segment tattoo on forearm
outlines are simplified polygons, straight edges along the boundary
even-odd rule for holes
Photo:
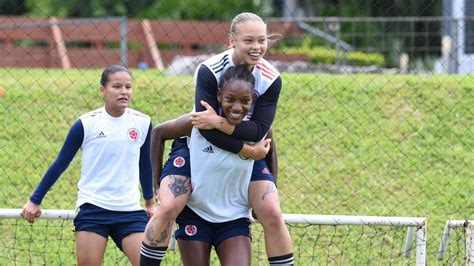
[[[170,183],[168,186],[170,190],[176,198],[177,197],[187,193],[190,189],[190,178],[188,177],[182,176],[170,175]]]
[[[266,190],[262,196],[262,200],[265,200],[265,198],[268,194],[272,193],[276,193],[276,188],[273,182],[270,182],[267,186]]]

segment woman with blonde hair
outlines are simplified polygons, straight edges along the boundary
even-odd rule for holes
[[[267,61],[263,57],[268,47],[268,40],[267,27],[263,20],[257,15],[252,13],[241,13],[231,21],[229,40],[231,48],[208,59],[199,66],[195,74],[196,91],[195,98],[195,112],[192,117],[193,126],[199,129],[199,132],[211,145],[229,152],[240,155],[241,159],[261,159],[265,157],[244,142],[257,142],[262,140],[270,128],[276,114],[278,100],[282,84],[279,72]],[[293,257],[291,239],[289,232],[285,224],[280,207],[278,193],[273,176],[269,173],[267,167],[263,167],[262,174],[256,178],[252,178],[249,185],[249,202],[264,230],[266,252],[270,265],[293,265]],[[179,166],[176,173],[171,172],[160,181],[160,205],[156,208],[155,215],[148,224],[146,237],[142,245],[142,258],[144,248],[155,250],[163,255],[165,251],[172,231],[167,229],[184,207],[190,196],[193,169],[200,167],[191,163],[191,176],[180,175]],[[215,120],[213,111],[218,109],[217,92],[220,78],[227,68],[245,63],[255,78],[255,104],[243,122],[236,125],[229,124],[225,119]],[[266,165],[264,160],[256,160],[255,164]]]

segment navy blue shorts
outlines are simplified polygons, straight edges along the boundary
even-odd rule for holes
[[[160,178],[160,183],[163,178],[169,175],[179,175],[183,176],[190,177],[191,173],[190,164],[190,156],[186,138],[177,138],[179,139],[174,139],[169,154],[169,156],[163,167],[163,169]]]
[[[271,172],[270,171],[265,160],[266,159],[260,159],[262,160],[255,161],[252,172],[251,181],[267,180],[272,182],[275,183],[275,178]]]
[[[87,231],[96,233],[106,238],[110,236],[118,247],[122,250],[122,240],[130,234],[139,232],[140,233],[144,232],[148,221],[147,213],[143,210],[133,211],[112,211],[104,209],[89,203],[85,203],[79,207],[79,211],[74,220],[75,230],[76,232],[81,231]]]
[[[160,177],[160,182],[165,177],[169,175],[179,175],[189,177],[191,176],[190,158],[189,151],[186,141],[187,140],[183,138],[173,140],[169,156],[163,167],[163,171]],[[255,161],[252,172],[251,181],[266,180],[273,182],[275,182],[275,178],[270,172],[265,160],[264,159]]]
[[[242,218],[222,223],[212,223],[203,219],[187,206],[183,210],[176,219],[176,222],[179,226],[175,233],[175,238],[183,240],[192,240],[212,244],[216,249],[225,240],[237,236],[246,236],[251,238],[250,227],[250,220],[246,218]]]

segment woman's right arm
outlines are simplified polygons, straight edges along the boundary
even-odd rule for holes
[[[254,112],[250,121],[244,121],[238,125],[230,127],[228,132],[225,130],[212,129],[203,127],[200,128],[200,132],[206,140],[218,147],[227,151],[241,155],[246,153],[243,140],[254,141],[258,141],[262,139],[269,129],[275,116],[277,104],[281,88],[281,79],[279,76],[270,87],[257,101]],[[216,111],[218,106],[217,99],[217,82],[215,77],[209,69],[202,65],[198,70],[196,78],[195,114],[204,114],[208,105]],[[227,128],[228,124],[224,123],[217,127],[222,129]]]
[[[189,113],[172,120],[169,120],[156,126],[152,131],[151,140],[151,158],[153,175],[155,194],[156,196],[160,185],[159,180],[162,172],[163,162],[163,158],[165,147],[165,141],[185,136],[189,136],[191,132],[192,128],[190,117]]]
[[[77,120],[71,128],[66,138],[62,148],[56,159],[44,175],[38,186],[29,200],[23,208],[22,212],[22,216],[27,219],[31,223],[33,223],[35,218],[39,215],[41,203],[46,194],[54,184],[60,176],[67,168],[82,144],[84,136],[84,129],[81,120]]]

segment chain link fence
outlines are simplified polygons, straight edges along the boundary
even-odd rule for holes
[[[268,23],[287,27],[270,26],[270,32],[281,32],[284,37],[269,50],[268,57],[282,72],[283,86],[273,127],[279,155],[279,170],[278,185],[283,213],[428,217],[428,257],[435,262],[445,220],[473,219],[474,201],[474,142],[473,105],[474,73],[473,18],[466,15],[461,17],[341,18],[299,18],[287,19],[267,18]],[[103,67],[110,64],[127,62],[134,76],[134,98],[131,107],[150,115],[154,125],[176,117],[192,109],[194,92],[191,74],[199,61],[226,48],[226,36],[216,36],[215,32],[225,34],[227,22],[206,22],[207,31],[201,27],[195,38],[202,38],[202,43],[186,44],[159,41],[173,39],[171,34],[192,35],[192,28],[185,28],[177,21],[148,21],[149,29],[144,22],[115,18],[58,20],[11,17],[0,17],[0,90],[1,147],[0,160],[0,208],[21,208],[25,203],[58,153],[69,128],[80,115],[103,105],[99,93],[99,77]],[[80,165],[80,153],[44,199],[42,207],[46,209],[74,209]],[[457,261],[451,257],[449,264],[464,261],[460,253]],[[199,26],[196,20],[187,25]],[[79,34],[82,39],[70,38]]]

